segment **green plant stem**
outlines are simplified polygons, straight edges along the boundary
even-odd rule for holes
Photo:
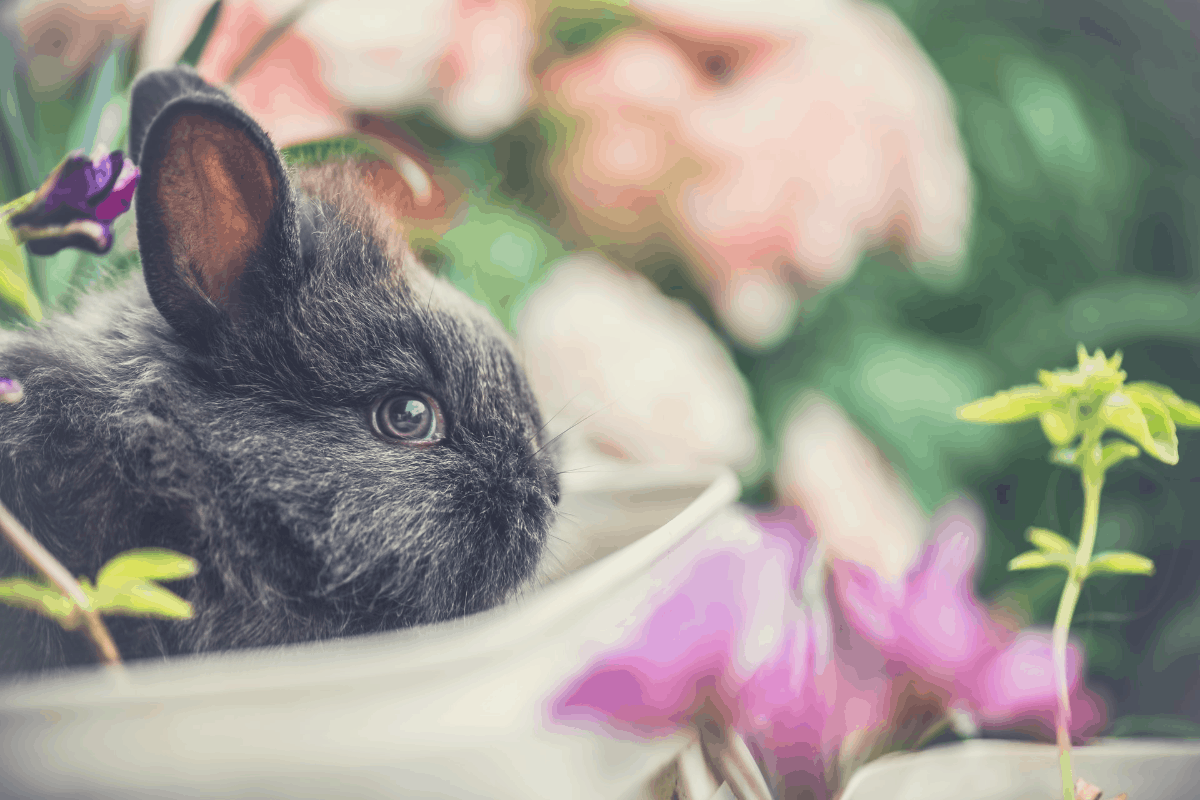
[[[122,662],[118,650],[99,614],[91,608],[91,603],[79,584],[59,561],[35,539],[11,513],[4,504],[0,503],[0,533],[25,559],[48,579],[63,595],[72,599],[76,605],[76,613],[81,614],[88,637],[95,649],[99,660],[107,666],[119,668]]]
[[[1103,475],[1085,466],[1082,476],[1085,499],[1084,513],[1075,563],[1068,575],[1055,618],[1052,636],[1053,659],[1058,702],[1056,729],[1063,785],[1063,800],[1075,800],[1074,779],[1071,758],[1069,687],[1067,682],[1066,661],[1069,629],[1094,548],[1097,529],[1100,494],[1103,486]]]

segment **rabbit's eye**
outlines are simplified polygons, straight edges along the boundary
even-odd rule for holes
[[[435,400],[426,395],[414,393],[400,393],[387,396],[376,401],[372,407],[370,416],[372,427],[377,434],[386,439],[413,445],[431,445],[442,439],[445,433],[444,419]]]

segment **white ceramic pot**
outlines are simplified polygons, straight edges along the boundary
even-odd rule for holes
[[[917,753],[888,755],[863,767],[851,777],[840,800],[1058,800],[1062,794],[1056,746],[996,740],[974,740],[937,747]],[[1183,740],[1151,740],[1127,739],[1102,741],[1073,749],[1074,774],[1101,788],[1105,800],[1111,800],[1123,792],[1132,800],[1191,800],[1200,795],[1200,742]]]
[[[562,519],[545,575],[559,580],[500,609],[444,625],[349,640],[129,665],[124,679],[93,668],[0,686],[0,794],[6,797],[170,798],[174,797],[403,798],[618,798],[636,795],[695,739],[683,734],[648,742],[633,742],[546,724],[547,699],[579,671],[600,630],[612,631],[650,590],[647,570],[669,568],[672,548],[736,499],[740,486],[726,469],[645,469],[565,475]]]

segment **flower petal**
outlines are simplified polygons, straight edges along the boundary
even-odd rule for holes
[[[131,160],[123,157],[119,151],[113,155],[121,158],[121,166],[117,178],[114,182],[111,191],[95,207],[94,213],[97,220],[103,222],[112,220],[129,210],[141,173]]]

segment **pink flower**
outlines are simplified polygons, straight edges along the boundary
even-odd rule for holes
[[[582,220],[630,242],[662,235],[684,249],[698,278],[731,331],[748,344],[767,344],[786,331],[799,299],[793,281],[822,285],[844,278],[864,250],[895,243],[916,260],[951,263],[961,254],[971,206],[969,177],[948,94],[926,58],[891,13],[857,0],[794,6],[790,12],[762,16],[777,6],[766,2],[739,4],[718,20],[716,7],[635,2],[659,28],[618,33],[584,56],[554,66],[541,77],[550,109],[577,129],[573,145],[554,170]]]
[[[153,0],[55,0],[51,2],[12,3],[2,13],[15,14],[22,44],[22,56],[28,68],[31,87],[39,98],[60,93],[89,66],[109,46],[121,44],[136,37],[145,27]]]
[[[851,562],[834,562],[834,584],[841,608],[851,625],[873,643],[886,658],[946,691],[951,705],[969,711],[985,726],[1004,726],[1020,720],[1045,722],[1051,731],[1055,705],[1049,633],[1029,630],[1014,638],[1010,631],[990,615],[986,606],[973,592],[975,568],[981,549],[980,537],[968,516],[953,505],[944,508],[933,537],[920,559],[902,581],[889,582]],[[1095,734],[1104,721],[1097,700],[1082,691],[1083,658],[1074,646],[1068,650],[1068,675],[1073,694],[1072,729],[1078,736]]]
[[[799,396],[784,417],[779,438],[774,483],[784,504],[803,506],[830,557],[861,564],[891,581],[908,573],[928,530],[928,521],[904,483],[871,440],[859,430],[840,407],[819,393],[808,391]]]
[[[955,708],[970,713],[982,724],[999,727],[1052,721],[1054,697],[1047,638],[1035,632],[1013,636],[991,620],[969,583],[978,551],[978,533],[950,511],[917,566],[899,583],[884,583],[867,570],[835,563],[827,593],[813,588],[821,572],[813,569],[812,535],[801,511],[788,509],[757,517],[725,517],[693,535],[671,557],[688,564],[648,599],[619,644],[596,659],[551,701],[551,716],[561,724],[601,725],[626,735],[657,736],[685,725],[701,706],[715,709],[762,750],[773,769],[825,796],[825,776],[839,750],[864,737],[885,737],[902,722],[915,698],[940,709]],[[1077,734],[1094,733],[1103,722],[1103,708],[1081,687],[1082,659],[1076,652],[1070,664]],[[836,602],[825,611],[825,596]]]
[[[653,736],[682,726],[705,699],[714,700],[730,711],[739,707],[738,696],[745,690],[758,700],[756,706],[779,697],[779,688],[806,686],[808,624],[802,624],[807,612],[795,602],[788,587],[796,583],[808,552],[804,544],[772,536],[740,519],[730,519],[722,530],[698,532],[672,553],[672,561],[688,563],[687,569],[647,601],[646,615],[630,637],[626,647],[597,661],[585,676],[559,698],[554,709],[559,719],[598,719],[624,731]],[[773,674],[773,682],[750,686],[750,680],[764,667]],[[795,651],[802,655],[797,660],[789,657]]]
[[[300,5],[278,0],[227,0],[197,70],[210,81],[221,82],[233,77],[233,92],[277,142],[284,145],[353,132],[356,113],[430,108],[448,127],[466,138],[485,137],[514,122],[530,100],[528,65],[534,42],[529,9],[521,0],[428,0],[418,3],[391,3],[380,0],[329,0],[313,4],[246,70],[240,65],[264,33]],[[166,23],[152,19],[142,60],[149,66],[164,66],[178,57],[207,9],[194,4],[159,0]]]

